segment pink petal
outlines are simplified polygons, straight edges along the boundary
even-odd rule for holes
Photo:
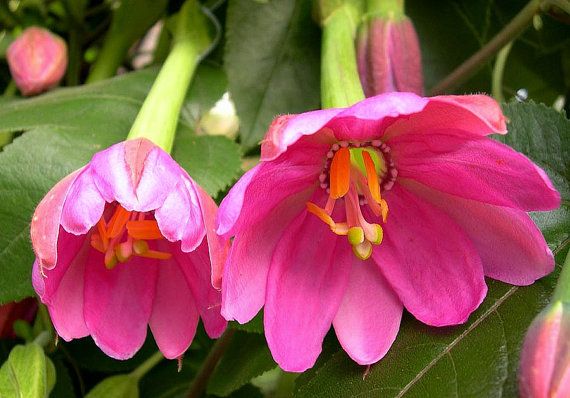
[[[305,210],[305,202],[311,197],[311,188],[286,199],[264,218],[250,227],[240,231],[233,241],[227,262],[224,267],[224,275],[222,279],[222,315],[228,320],[236,320],[242,324],[251,320],[263,306],[265,300],[266,284],[269,267],[276,246],[285,228],[300,212]]]
[[[523,210],[548,210],[559,207],[561,197],[544,173],[526,157],[503,144],[487,138],[467,140],[451,136],[435,135],[428,137],[408,136],[408,140],[400,140],[397,146],[392,145],[392,153],[400,177],[413,179],[438,190],[465,198],[500,206],[505,206]]]
[[[309,136],[321,131],[322,127],[344,109],[327,109],[303,113],[296,115],[285,115],[275,118],[268,130],[261,144],[261,161],[267,161],[274,160],[287,151],[287,148],[295,143],[304,136]],[[323,131],[323,136],[330,136],[329,132]]]
[[[216,289],[220,289],[222,283],[221,279],[223,271],[223,267],[229,251],[230,243],[228,239],[220,236],[216,233],[216,220],[218,211],[218,207],[211,197],[196,183],[190,179],[199,201],[203,221],[206,233],[208,252],[209,250],[209,262],[208,260],[211,283]]]
[[[354,258],[348,286],[341,304],[333,321],[335,331],[341,345],[353,360],[362,365],[372,364],[384,357],[398,334],[403,308],[402,304],[382,275],[376,264],[372,261],[362,261]]]
[[[422,112],[417,113],[408,118],[401,118],[385,130],[385,138],[391,141],[394,137],[409,134],[432,134],[437,132],[464,137],[479,137],[495,133],[506,134],[506,119],[498,103],[490,97],[483,95],[462,95],[460,96],[445,96],[431,97]]]
[[[390,92],[363,100],[337,114],[325,127],[331,129],[338,140],[357,141],[369,141],[381,137],[386,129],[398,120],[407,120],[411,118],[411,115],[422,112],[429,102],[428,98],[422,98],[412,93]]]
[[[127,359],[133,356],[140,348],[144,342],[156,292],[156,287],[158,268],[157,260],[134,257],[124,264],[118,263],[111,271],[105,267],[103,254],[92,249],[85,268],[84,313],[86,324],[96,344],[108,355],[116,359]]]
[[[306,189],[311,186],[318,187],[318,177],[323,167],[321,160],[326,155],[326,150],[321,155],[317,155],[311,151],[300,151],[294,153],[288,152],[271,162],[262,162],[246,173],[241,178],[232,188],[222,202],[220,206],[217,222],[217,234],[229,237],[236,234],[236,232],[252,226],[265,217],[280,203],[288,197]]]
[[[390,50],[392,62],[394,65],[393,72],[397,91],[408,92],[412,92],[422,96],[423,90],[423,78],[421,58],[421,54],[418,37],[412,22],[407,16],[401,20],[391,24],[391,41]]]
[[[184,275],[192,293],[193,300],[203,321],[206,331],[211,338],[216,338],[220,336],[226,328],[227,322],[220,314],[221,302],[221,293],[211,285],[211,273],[210,256],[208,250],[208,245],[205,241],[194,251],[189,253],[185,253],[176,248],[174,244],[169,244],[168,251],[174,253],[174,258]]]
[[[172,260],[163,260],[158,267],[158,278],[152,312],[149,322],[150,327],[156,342],[160,350],[167,359],[179,358],[189,347],[194,337],[199,319],[199,315],[192,297],[190,289],[183,273],[176,262]]]
[[[433,326],[445,326],[463,323],[482,301],[487,293],[481,260],[471,242],[459,226],[444,213],[397,185],[384,196],[390,207],[390,211],[384,233],[384,240],[379,247],[375,248],[372,255],[384,275],[406,308],[420,321]]]
[[[286,371],[301,372],[312,367],[321,351],[322,342],[340,305],[348,281],[353,255],[346,240],[335,236],[324,223],[314,216],[304,212],[287,227],[276,248],[268,275],[264,320],[266,338],[273,357],[282,369]]]
[[[481,258],[486,276],[514,285],[528,285],[554,270],[554,260],[553,255],[541,233],[527,213],[516,209],[495,206],[446,194],[429,188],[415,182],[399,180],[405,187],[444,211],[459,225],[470,238]]]
[[[78,176],[68,193],[62,213],[61,224],[67,232],[77,235],[86,234],[100,219],[103,213],[105,206],[105,201],[99,192],[93,180],[90,169],[87,168]]]
[[[60,221],[65,201],[68,194],[75,180],[80,174],[83,169],[79,169],[64,178],[55,185],[46,195],[39,204],[36,209],[33,216],[30,231],[31,235],[32,245],[41,267],[49,269],[54,268],[58,260],[58,239],[60,228]]]
[[[405,91],[403,90],[396,90],[393,73],[392,60],[390,54],[393,22],[382,18],[375,18],[370,24],[369,50],[370,68],[372,83],[372,91],[367,94],[368,96],[395,91]]]

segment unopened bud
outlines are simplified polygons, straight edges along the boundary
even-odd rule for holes
[[[423,93],[423,78],[421,60],[421,55],[418,38],[412,22],[406,15],[389,13],[370,17],[368,21],[363,23],[359,31],[356,44],[358,69],[362,85],[367,97],[393,91],[408,92],[413,92],[420,95]]]
[[[570,304],[556,301],[545,309],[534,319],[526,335],[521,353],[521,359],[519,373],[519,392],[521,398],[557,398],[570,397]]]
[[[232,139],[236,137],[239,127],[239,120],[236,114],[235,106],[228,93],[225,93],[220,100],[216,102],[215,106],[210,109],[200,120],[199,125],[201,130],[208,135],[222,135]]]
[[[23,32],[9,47],[7,51],[7,59],[13,79],[23,95],[32,95],[40,93],[58,84],[65,72],[68,60],[67,53],[67,47],[64,41],[59,37],[44,29],[37,27],[30,27]]]

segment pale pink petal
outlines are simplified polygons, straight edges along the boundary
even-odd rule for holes
[[[193,187],[199,202],[200,208],[202,213],[201,216],[205,230],[207,241],[207,245],[209,253],[209,259],[211,278],[211,283],[216,289],[220,289],[222,283],[221,279],[223,271],[223,267],[227,257],[230,245],[229,239],[218,235],[216,232],[216,220],[218,211],[218,207],[211,197],[196,183],[190,179],[189,180]]]
[[[333,321],[333,325],[340,344],[353,360],[362,365],[366,365],[374,363],[381,359],[387,352],[396,338],[399,329],[403,308],[402,304],[373,261],[362,261],[354,257],[348,286],[341,304]]]
[[[158,267],[158,278],[152,312],[149,323],[152,332],[159,349],[166,358],[171,359],[180,357],[189,347],[194,337],[199,319],[199,315],[189,287],[184,274],[180,269],[177,263],[171,259],[161,261]]]
[[[257,314],[264,304],[265,298],[267,274],[274,250],[285,228],[300,212],[305,210],[305,203],[310,197],[313,190],[306,190],[287,198],[263,219],[250,227],[240,231],[233,241],[227,261],[224,267],[224,275],[222,279],[222,306],[221,313],[228,320],[235,320],[242,324],[249,321]]]
[[[236,232],[253,225],[265,217],[281,202],[288,197],[306,189],[311,186],[318,187],[318,178],[324,165],[320,160],[326,155],[326,151],[317,156],[311,151],[306,152],[302,150],[297,153],[288,152],[271,162],[262,162],[246,173],[241,178],[231,189],[220,205],[217,222],[217,233],[228,237],[236,234]]]
[[[226,328],[227,322],[220,314],[221,300],[221,293],[211,285],[211,273],[210,256],[208,250],[208,245],[205,240],[195,251],[189,253],[185,253],[176,248],[176,244],[169,244],[167,250],[162,250],[174,253],[174,259],[178,264],[184,275],[192,293],[194,303],[197,308],[207,333],[212,338],[216,338],[220,336]]]
[[[339,140],[356,141],[368,141],[380,138],[388,127],[398,120],[406,120],[411,119],[414,114],[421,113],[428,104],[430,100],[418,96],[412,93],[390,92],[363,100],[337,114],[325,127],[332,130],[335,136]]]
[[[61,224],[66,231],[78,235],[86,234],[99,220],[103,213],[106,203],[97,188],[93,180],[90,169],[86,167],[77,178],[68,193],[62,213]]]
[[[144,342],[155,296],[158,268],[157,260],[134,257],[124,264],[118,263],[111,271],[105,267],[103,254],[92,249],[86,265],[85,273],[84,308],[85,322],[96,344],[108,355],[116,359],[127,359],[133,356],[140,348]]]
[[[340,305],[348,281],[350,268],[354,256],[345,238],[337,238],[323,222],[305,211],[287,227],[277,246],[273,256],[268,276],[264,320],[266,338],[274,359],[284,371],[301,372],[313,366],[322,348],[322,342]]]
[[[344,109],[327,109],[303,113],[296,115],[285,115],[276,117],[270,126],[261,144],[261,161],[267,161],[274,160],[287,151],[288,147],[294,144],[303,137],[313,135],[318,132],[322,133],[322,139],[326,141],[331,139],[330,132],[322,129],[326,123],[332,119]]]
[[[523,210],[548,210],[559,207],[560,196],[545,174],[526,157],[503,144],[487,138],[467,140],[452,136],[435,135],[428,138],[409,135],[407,140],[400,140],[397,146],[392,146],[392,154],[400,177],[413,179],[435,189],[465,198],[500,206],[506,206]]]
[[[528,285],[554,270],[554,260],[553,255],[541,233],[527,213],[516,209],[496,206],[462,198],[431,189],[415,182],[399,180],[405,187],[438,207],[452,217],[470,238],[481,258],[486,276],[514,285]]]
[[[34,251],[41,267],[49,269],[54,268],[58,260],[58,238],[60,230],[60,223],[64,205],[67,196],[75,180],[80,174],[83,169],[79,169],[64,178],[55,185],[46,195],[39,204],[36,209],[33,216],[30,229],[32,243]]]
[[[409,134],[428,135],[438,132],[463,137],[479,137],[495,133],[506,134],[506,119],[498,103],[490,97],[483,95],[465,95],[461,96],[447,96],[431,97],[422,112],[417,113],[410,117],[401,118],[386,129],[385,139],[391,142],[395,137]]]
[[[120,203],[126,210],[133,211],[137,206],[137,199],[135,193],[135,187],[132,180],[130,165],[126,162],[125,153],[125,143],[121,142],[95,154],[90,162],[89,167],[92,171],[94,181],[99,191],[105,200],[110,203],[116,201]]]
[[[482,301],[487,293],[481,260],[473,245],[460,227],[443,212],[396,184],[385,196],[391,209],[384,230],[384,241],[373,252],[372,256],[386,278],[406,308],[420,321],[433,326],[445,326],[463,323]]]

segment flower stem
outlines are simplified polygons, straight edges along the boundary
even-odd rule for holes
[[[502,48],[508,43],[516,38],[530,25],[534,16],[540,11],[541,5],[541,0],[531,0],[495,37],[458,67],[439,83],[431,89],[430,95],[436,95],[448,92],[456,88],[470,77]]]
[[[201,10],[197,0],[187,0],[182,7],[178,16],[176,31],[173,40],[173,46],[136,118],[127,138],[132,139],[142,137],[148,138],[167,152],[171,151],[178,121],[179,113],[194,72],[202,54],[208,48],[210,41],[208,33],[207,20]]]
[[[347,107],[365,98],[357,69],[354,39],[359,18],[358,11],[348,2],[344,2],[327,15],[323,22],[322,54],[321,67],[321,102],[323,108]]]
[[[228,328],[220,338],[215,342],[208,355],[204,361],[193,382],[187,397],[190,398],[197,398],[201,397],[216,366],[227,349],[235,333],[235,329],[230,329]]]
[[[495,99],[500,103],[505,101],[503,94],[503,82],[504,70],[508,56],[512,47],[513,42],[511,41],[500,50],[498,54],[493,70],[492,79],[492,94]]]
[[[160,351],[155,353],[144,361],[142,364],[132,371],[130,375],[139,380],[147,373],[165,358]]]
[[[560,274],[557,283],[551,302],[561,301],[563,302],[570,303],[570,249],[568,252]]]

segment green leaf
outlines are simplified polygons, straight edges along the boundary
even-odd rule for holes
[[[276,365],[272,358],[263,335],[256,333],[236,332],[232,340],[228,349],[225,353],[210,379],[207,390],[209,394],[225,397],[245,385],[253,378],[267,371],[276,367]]]
[[[300,376],[296,382],[296,397],[380,396],[385,397],[446,397],[450,396],[469,397],[509,397],[517,395],[516,376],[522,339],[532,320],[548,301],[551,295],[569,242],[570,220],[568,202],[570,167],[570,122],[561,114],[543,105],[531,103],[512,103],[505,105],[505,112],[509,119],[509,134],[497,138],[527,155],[545,169],[566,200],[560,210],[532,214],[554,252],[558,266],[554,273],[527,287],[512,286],[488,279],[488,294],[480,308],[471,315],[467,324],[455,327],[435,328],[424,325],[408,314],[404,316],[398,337],[387,355],[370,369],[370,373],[365,378],[365,368],[357,365],[345,354],[333,336],[327,339],[324,350],[315,367]]]
[[[7,360],[0,369],[0,397],[18,397],[35,398],[48,397],[50,392],[55,384],[56,378],[54,365],[45,355],[41,346],[35,343],[31,343],[26,345],[18,345],[13,348]]]
[[[262,4],[247,0],[237,0],[229,3],[227,15],[227,42],[225,56],[225,62],[229,83],[229,88],[236,105],[241,127],[240,135],[243,146],[247,149],[254,147],[261,140],[273,118],[279,114],[301,112],[319,107],[319,76],[320,32],[311,17],[311,2],[300,0],[274,0]]]
[[[263,324],[263,308],[254,318],[247,323],[243,324],[239,324],[238,322],[231,322],[230,324],[232,328],[240,330],[247,332],[256,333],[264,333]]]
[[[96,385],[86,396],[86,398],[138,398],[139,396],[138,380],[134,377],[130,375],[117,375],[105,379]]]
[[[36,205],[52,186],[68,173],[85,165],[95,153],[125,138],[156,73],[156,70],[145,70],[86,86],[57,90],[51,93],[31,99],[10,102],[0,107],[0,131],[26,131],[23,135],[17,138],[0,153],[0,195],[3,199],[0,205],[0,274],[0,303],[17,300],[33,294],[30,279],[33,258],[29,238],[29,223]],[[223,137],[195,136],[191,125],[181,119],[172,155],[206,191],[214,196],[236,179],[240,172],[240,155],[238,145]],[[196,100],[190,95],[186,102],[200,104],[203,96]]]

